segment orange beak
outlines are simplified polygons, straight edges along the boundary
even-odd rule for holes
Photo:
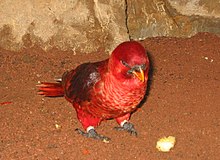
[[[132,72],[134,76],[135,76],[142,82],[146,81],[145,80],[145,78],[144,74],[143,69],[139,68],[141,69],[139,71],[135,71],[135,70]]]

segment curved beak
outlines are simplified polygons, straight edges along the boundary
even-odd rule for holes
[[[135,70],[131,73],[138,78],[141,82],[144,82],[145,80],[144,72],[142,68],[140,67],[138,71],[136,70]]]

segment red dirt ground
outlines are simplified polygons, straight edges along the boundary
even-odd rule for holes
[[[113,119],[102,123],[97,129],[99,133],[111,137],[111,142],[107,144],[100,141],[85,138],[75,132],[75,128],[82,128],[76,117],[76,114],[72,106],[63,98],[45,98],[36,94],[37,90],[35,86],[38,81],[53,81],[53,78],[61,75],[66,70],[71,69],[84,62],[102,60],[109,56],[103,53],[79,54],[73,55],[73,53],[56,50],[45,52],[37,47],[27,48],[18,53],[0,50],[0,69],[1,73],[0,82],[0,159],[39,160],[49,159],[72,160],[116,160],[120,159],[127,160],[136,159],[145,160],[215,160],[219,159],[220,149],[220,87],[220,38],[214,35],[206,33],[201,33],[191,38],[149,38],[141,42],[149,52],[151,56],[152,68],[152,74],[150,82],[150,89],[146,101],[138,111],[132,115],[131,121],[135,126],[138,132],[138,138],[134,137],[125,132],[120,132],[112,129],[117,125]],[[155,148],[158,138],[171,135],[175,136],[177,141],[176,146],[168,153],[164,153],[160,152]]]

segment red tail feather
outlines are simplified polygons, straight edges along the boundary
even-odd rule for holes
[[[49,97],[57,97],[64,96],[64,90],[61,83],[55,83],[41,82],[41,84],[37,85],[39,88],[38,94],[41,95],[43,95]]]

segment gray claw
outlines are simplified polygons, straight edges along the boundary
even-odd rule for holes
[[[120,131],[126,131],[132,135],[137,136],[137,131],[135,129],[133,124],[128,122],[124,123],[125,124],[121,127],[116,127],[113,129]]]
[[[89,138],[98,139],[96,140],[101,140],[106,143],[108,143],[110,140],[110,138],[104,136],[99,134],[94,130],[96,129],[90,129],[87,133],[77,128],[76,131],[83,136]]]

